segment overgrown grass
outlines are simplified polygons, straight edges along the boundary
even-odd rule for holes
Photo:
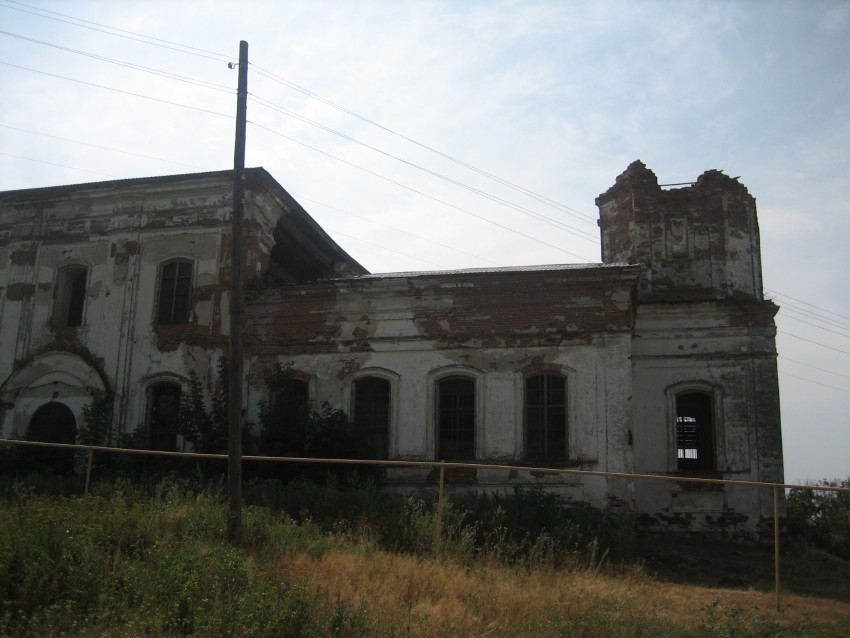
[[[828,601],[822,610],[811,602],[784,618],[768,612],[770,601],[764,594],[661,585],[625,560],[634,554],[635,535],[628,519],[611,514],[580,515],[558,507],[546,494],[528,490],[496,497],[470,497],[449,503],[444,512],[444,562],[433,561],[434,503],[389,495],[366,483],[351,481],[344,485],[257,483],[245,489],[244,538],[235,546],[226,541],[227,510],[222,485],[207,487],[186,478],[145,485],[124,480],[96,484],[87,499],[59,489],[55,495],[21,482],[0,486],[0,636],[187,636],[444,636],[467,635],[523,636],[790,636],[831,635],[850,625],[833,626],[824,619],[850,619],[850,605]]]

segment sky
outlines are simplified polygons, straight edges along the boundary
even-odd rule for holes
[[[850,2],[839,0],[474,1],[385,0],[380,2],[324,0],[254,1],[0,0],[0,191],[233,168],[237,70],[227,65],[237,61],[240,39],[249,43],[247,166],[264,166],[354,258],[373,273],[601,261],[595,200],[633,160],[642,160],[664,184],[691,182],[708,169],[718,169],[740,180],[757,200],[766,295],[780,306],[777,323],[786,482],[850,477],[850,297],[847,265],[850,210]]]

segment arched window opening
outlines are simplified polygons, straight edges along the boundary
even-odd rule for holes
[[[31,418],[27,431],[27,440],[56,443],[72,444],[76,443],[77,431],[76,420],[72,411],[63,403],[52,401],[38,408]],[[28,459],[33,466],[50,470],[59,473],[69,473],[73,471],[75,450],[71,449],[55,449],[38,447],[29,450]]]
[[[390,381],[377,377],[366,377],[357,380],[354,384],[354,422],[363,455],[367,458],[380,459],[387,459],[389,455],[390,386]]]
[[[566,460],[568,453],[567,420],[567,402],[566,379],[558,374],[545,373],[527,377],[525,384],[525,450],[527,459],[535,461],[558,462]]]
[[[452,460],[473,460],[475,456],[475,380],[467,377],[449,377],[438,382],[437,387],[437,458]]]
[[[160,270],[159,293],[157,311],[157,323],[188,323],[190,314],[192,286],[192,276],[193,264],[187,260],[175,260],[163,264]]]
[[[53,322],[56,327],[77,327],[83,325],[83,320],[88,270],[85,266],[73,265],[60,270],[57,276]]]
[[[710,394],[699,392],[692,392],[678,395],[676,399],[676,446],[677,466],[679,470],[700,470],[713,469],[715,464],[714,451],[714,428],[712,412],[712,398]]]
[[[156,450],[173,451],[177,449],[178,420],[181,394],[181,385],[171,382],[162,382],[151,386],[149,390],[148,419],[148,434],[149,448]]]

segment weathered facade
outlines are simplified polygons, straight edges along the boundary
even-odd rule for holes
[[[691,186],[665,191],[644,165],[636,161],[599,200],[603,263],[371,275],[341,249],[263,169],[249,169],[246,191],[245,397],[248,417],[256,421],[261,402],[274,402],[263,378],[277,364],[290,363],[308,401],[342,407],[369,440],[375,458],[426,460],[441,459],[781,482],[783,476],[774,326],[775,305],[763,299],[755,201],[738,181],[711,170]],[[114,395],[114,418],[123,430],[145,427],[151,447],[179,446],[181,441],[158,425],[157,401],[180,394],[190,370],[210,381],[218,359],[227,355],[231,172],[223,172],[0,193],[0,394],[3,436],[73,438],[82,408],[98,390]],[[649,525],[752,533],[772,511],[770,496],[749,488],[697,489],[681,484],[478,469],[449,476],[454,482],[486,489],[541,483],[577,503],[631,508]],[[415,488],[430,481],[428,469],[394,469],[386,479],[398,487]]]

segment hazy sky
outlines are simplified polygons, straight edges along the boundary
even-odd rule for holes
[[[250,44],[247,166],[264,166],[352,256],[373,272],[600,261],[595,200],[634,159],[643,160],[663,184],[691,182],[707,169],[720,169],[743,182],[758,200],[765,291],[780,304],[778,345],[787,482],[850,476],[850,294],[848,288],[850,181],[850,2],[821,0],[518,2],[336,1],[202,2],[0,0],[0,190],[232,168],[236,71],[228,68],[243,39]]]

